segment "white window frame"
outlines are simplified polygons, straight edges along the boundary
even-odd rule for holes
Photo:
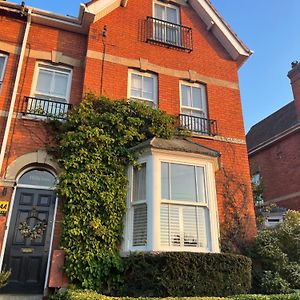
[[[132,167],[129,168],[128,173],[129,182],[127,202],[127,210],[124,227],[124,236],[121,253],[125,255],[132,251],[159,252],[175,251],[178,252],[184,251],[189,252],[220,252],[219,241],[219,227],[215,178],[214,172],[217,170],[217,163],[216,159],[201,155],[196,154],[173,152],[162,150],[152,149],[150,154],[145,155],[137,162],[142,163],[146,163],[146,192],[147,214],[147,245],[140,247],[132,247],[133,225],[133,216],[130,200],[132,196]],[[187,202],[171,201],[161,199],[161,162],[191,165],[205,168],[206,190],[206,195],[207,199],[206,203],[199,202],[193,202],[192,206],[206,206],[208,210],[209,219],[207,231],[209,235],[207,240],[208,244],[208,248],[181,246],[161,246],[160,212],[161,204],[187,205]]]
[[[200,117],[203,118],[208,118],[207,100],[206,85],[199,83],[193,83],[186,81],[181,81],[179,82],[180,102],[180,112],[183,113],[183,109],[185,109],[201,113],[204,115]],[[192,88],[192,87],[201,89],[200,90],[202,99],[203,99],[203,103],[205,107],[201,108],[196,108],[188,106],[184,106],[182,103],[183,99],[182,98],[182,87],[183,85]]]
[[[127,98],[129,99],[136,100],[140,100],[145,102],[151,105],[152,107],[157,108],[158,106],[158,79],[157,75],[152,73],[146,72],[142,72],[137,70],[131,69],[129,69],[128,72],[128,83]],[[144,77],[152,78],[153,80],[153,98],[152,100],[147,98],[141,97],[135,97],[131,96],[131,88],[132,78],[132,74],[133,74]]]
[[[8,59],[8,55],[3,53],[0,53],[0,57],[4,57],[4,63],[3,68],[0,73],[0,93],[4,82],[4,77],[7,65]]]
[[[166,9],[169,8],[175,9],[176,13],[176,22],[174,23],[170,22],[171,23],[171,24],[165,23],[160,25],[155,22],[153,24],[153,39],[156,41],[168,44],[175,46],[181,46],[181,32],[180,27],[181,23],[180,16],[180,11],[179,6],[173,5],[168,3],[164,3],[160,1],[154,0],[153,3],[153,13],[152,11],[153,18],[167,22],[169,22],[165,19],[159,19],[156,15],[155,6],[158,5],[165,8],[165,15],[166,13]],[[168,30],[172,32],[176,32],[175,36],[178,35],[174,39],[168,40]],[[157,28],[161,28],[158,30],[158,34],[157,32]],[[173,25],[172,24],[177,24],[175,25],[177,26]]]
[[[178,22],[174,24],[181,25],[180,19],[180,15],[179,6],[174,5],[169,3],[165,3],[160,1],[154,0],[153,2],[153,6],[152,10],[153,8],[152,16],[155,18],[157,18],[155,14],[155,5],[159,5],[164,7],[167,8],[167,7],[172,8],[176,10],[177,21]],[[162,21],[166,21],[168,20],[164,20]]]
[[[35,97],[38,79],[40,69],[48,70],[50,69],[51,70],[55,69],[59,72],[64,74],[68,74],[68,81],[67,85],[66,102],[64,103],[69,103],[70,98],[72,81],[73,75],[73,69],[69,67],[62,65],[60,65],[52,64],[48,62],[47,62],[40,61],[36,62],[34,74],[32,84],[30,97]],[[52,97],[48,95],[44,95],[50,97]]]

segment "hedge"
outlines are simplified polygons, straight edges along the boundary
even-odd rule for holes
[[[171,297],[206,296],[225,296],[249,293],[251,286],[251,260],[244,256],[229,254],[203,253],[177,252],[166,252],[157,254],[135,254],[123,259],[125,267],[125,276],[122,290],[120,295],[124,296],[141,297]]]
[[[109,297],[98,294],[92,291],[69,290],[65,293],[59,293],[49,298],[55,300],[159,300],[164,298],[141,298],[135,299],[137,298],[117,297]],[[164,300],[226,300],[224,299],[233,300],[300,300],[300,296],[299,292],[294,294],[276,295],[248,295],[232,296],[227,298],[217,297],[208,297],[174,298],[168,298]]]

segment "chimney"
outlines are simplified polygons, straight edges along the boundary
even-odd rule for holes
[[[291,82],[292,90],[293,92],[295,105],[298,118],[299,121],[300,119],[300,62],[297,61],[293,61],[291,65],[292,69],[289,71],[287,76],[288,76]]]

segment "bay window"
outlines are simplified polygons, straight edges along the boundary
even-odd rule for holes
[[[214,158],[187,154],[169,153],[155,149],[141,158],[140,168],[129,168],[129,188],[127,205],[128,209],[125,223],[124,242],[122,248],[122,252],[137,251],[146,251],[150,252],[163,251],[219,252],[218,239],[218,226],[215,183],[214,178],[215,163]]]

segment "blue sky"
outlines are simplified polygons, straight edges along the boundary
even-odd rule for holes
[[[295,60],[300,60],[300,20],[299,16],[300,6],[300,0],[253,0],[249,1],[243,0],[211,0],[220,13],[249,48],[254,51],[253,55],[242,67],[239,72],[241,93],[246,132],[253,125],[292,100],[293,98],[289,81],[286,75],[290,69],[291,62]],[[57,0],[27,0],[26,5],[32,6],[56,12],[62,14],[76,16],[78,15],[80,0],[69,0],[65,1]],[[12,1],[20,3],[22,1]]]

